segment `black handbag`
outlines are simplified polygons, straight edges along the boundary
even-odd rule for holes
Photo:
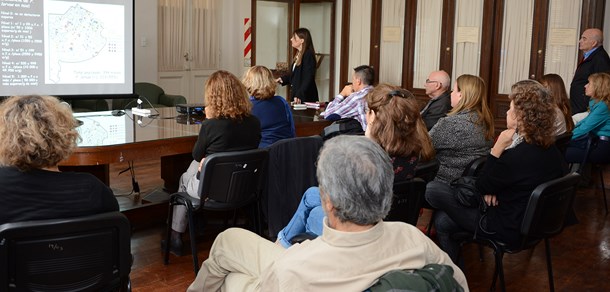
[[[482,201],[482,197],[475,185],[476,183],[476,177],[470,176],[463,176],[453,180],[450,184],[453,190],[453,193],[457,201],[462,205],[466,207],[475,208],[479,207]]]

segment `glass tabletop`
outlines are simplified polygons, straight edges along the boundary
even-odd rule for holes
[[[190,136],[198,136],[201,122],[205,118],[202,116],[178,114],[173,106],[165,108],[151,109],[151,117],[144,117],[133,115],[132,110],[118,111],[109,111],[78,113],[74,113],[74,117],[83,123],[77,128],[82,140],[78,143],[78,147],[93,147],[125,144],[130,143]]]

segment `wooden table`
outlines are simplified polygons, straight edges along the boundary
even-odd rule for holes
[[[175,108],[158,108],[159,116],[154,119],[133,117],[129,110],[124,116],[117,117],[112,116],[110,111],[78,114],[74,116],[84,123],[79,128],[83,140],[71,156],[60,163],[60,169],[64,171],[82,171],[92,173],[109,186],[109,164],[144,159],[161,158],[161,176],[164,181],[164,189],[171,193],[177,190],[179,178],[192,160],[191,152],[197,139],[203,117],[178,115]],[[330,122],[324,120],[319,117],[319,110],[307,109],[292,112],[297,136],[307,136],[319,134]]]

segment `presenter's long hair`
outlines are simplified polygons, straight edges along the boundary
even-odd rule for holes
[[[296,35],[300,38],[304,40],[303,46],[301,50],[296,53],[295,57],[295,61],[297,66],[301,64],[303,54],[307,51],[311,51],[311,53],[315,55],[315,50],[312,38],[310,31],[306,28],[299,28],[294,31],[294,35]]]

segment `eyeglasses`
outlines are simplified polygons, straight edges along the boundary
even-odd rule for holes
[[[439,81],[427,79],[426,78],[425,83],[441,83]]]

